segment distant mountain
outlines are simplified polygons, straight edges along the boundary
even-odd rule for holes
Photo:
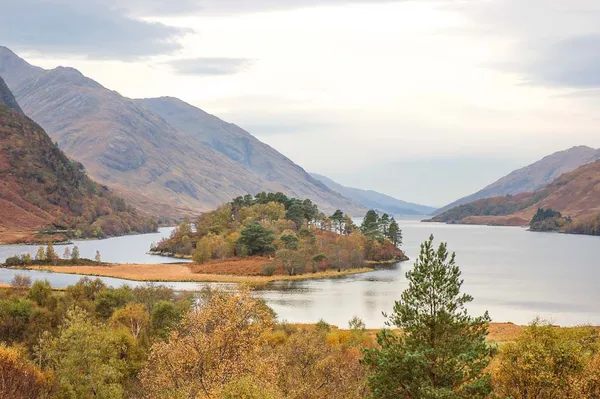
[[[561,212],[565,218],[571,218],[574,224],[586,223],[600,216],[600,161],[596,161],[562,175],[542,189],[532,193],[523,193],[513,196],[506,196],[481,199],[468,204],[461,205],[435,217],[430,221],[469,224],[512,225],[528,225],[539,208],[550,209]],[[570,226],[564,226],[568,232]]]
[[[367,208],[381,211],[394,215],[429,215],[437,209],[431,207],[407,202],[370,190],[365,190],[356,188],[346,187],[322,175],[311,173],[312,177],[320,181],[328,187],[353,201],[362,205]]]
[[[132,100],[106,88],[72,68],[59,67],[52,70],[45,70],[30,65],[6,48],[0,46],[0,71],[6,71],[6,81],[24,110],[47,130],[50,135],[66,153],[83,164],[94,179],[110,187],[139,208],[156,215],[169,216],[196,214],[213,208],[237,196],[263,191],[282,192],[290,196],[311,199],[325,210],[342,209],[353,215],[364,214],[364,209],[310,177],[301,167],[236,126],[227,123],[179,100],[171,98],[143,100]]]
[[[56,146],[42,128],[22,113],[12,94],[0,76],[0,242],[31,242],[65,238],[69,229],[78,237],[99,237],[127,234],[133,232],[145,233],[157,230],[155,223],[127,206],[123,200],[87,177],[81,164],[69,160],[60,149]]]
[[[470,203],[479,199],[499,196],[512,195],[523,193],[536,191],[544,187],[564,173],[574,170],[583,165],[585,165],[600,159],[600,149],[594,149],[584,146],[578,146],[567,150],[555,153],[546,157],[541,160],[523,168],[515,171],[488,186],[476,193],[460,199],[436,211],[436,215],[441,214],[460,205]]]

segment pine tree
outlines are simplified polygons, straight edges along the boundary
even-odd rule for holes
[[[388,329],[382,330],[377,337],[380,348],[365,350],[364,363],[372,372],[368,380],[374,398],[381,399],[411,398],[418,399],[476,399],[489,397],[492,390],[490,376],[485,371],[493,351],[486,341],[490,319],[487,313],[482,317],[473,318],[466,313],[465,305],[473,300],[471,296],[459,293],[463,282],[454,254],[449,257],[446,244],[441,244],[436,252],[433,246],[433,236],[421,246],[421,252],[413,270],[406,274],[409,284],[408,289],[402,293],[400,300],[395,303],[393,314],[388,316],[387,327],[403,328],[403,334],[397,334]]]
[[[387,238],[397,247],[401,247],[403,239],[402,234],[402,230],[400,229],[398,224],[392,216],[390,222],[387,233]]]

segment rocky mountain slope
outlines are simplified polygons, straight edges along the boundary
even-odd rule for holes
[[[133,232],[150,232],[156,229],[155,223],[127,206],[123,200],[88,178],[81,164],[70,160],[52,141],[42,128],[22,113],[11,92],[0,77],[0,242],[35,242],[72,237],[101,237],[126,234]]]
[[[372,190],[366,190],[344,186],[322,175],[311,173],[312,177],[320,181],[331,189],[341,194],[345,197],[368,208],[395,215],[429,215],[437,209],[427,206],[406,202]]]
[[[539,208],[550,209],[561,212],[564,217],[572,219],[574,223],[581,223],[600,215],[600,161],[596,161],[562,175],[542,189],[531,193],[523,193],[513,196],[493,197],[479,200],[453,208],[434,218],[430,221],[471,224],[512,225],[528,225]]]
[[[548,156],[537,162],[523,168],[515,171],[486,187],[480,191],[469,196],[460,199],[442,208],[435,212],[436,216],[460,205],[470,203],[479,199],[487,198],[531,192],[541,189],[558,177],[563,174],[600,159],[600,149],[594,149],[584,146],[578,146],[567,150],[558,152]]]
[[[42,126],[67,154],[83,164],[95,180],[112,188],[134,205],[155,215],[172,217],[198,213],[215,207],[239,195],[264,191],[282,192],[295,197],[310,198],[324,210],[342,209],[353,215],[364,214],[363,209],[310,177],[303,169],[241,129],[209,115],[176,99],[132,100],[106,88],[74,69],[61,67],[51,70],[44,70],[28,64],[6,48],[0,48],[0,70],[7,71],[7,82],[23,109]]]

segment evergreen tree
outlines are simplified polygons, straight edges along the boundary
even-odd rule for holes
[[[335,212],[331,217],[335,230],[341,234],[342,233],[345,219],[345,214],[339,209],[335,211]]]
[[[258,223],[256,222],[250,224],[241,232],[241,236],[238,242],[246,248],[248,255],[262,255],[274,252],[273,242],[275,241],[275,237],[272,231],[264,227]]]
[[[388,238],[388,232],[391,220],[390,221],[390,216],[386,213],[384,213],[379,220],[379,226],[380,230],[384,236],[384,237]]]
[[[406,274],[409,284],[408,289],[402,293],[400,300],[395,303],[393,314],[388,317],[387,326],[394,326],[403,329],[403,334],[397,334],[388,329],[382,330],[377,337],[380,348],[365,350],[364,362],[371,371],[368,381],[374,398],[381,399],[412,398],[417,399],[474,399],[490,397],[492,389],[490,375],[485,372],[490,360],[492,349],[486,342],[490,319],[486,311],[484,317],[473,318],[468,315],[464,306],[474,298],[460,292],[463,281],[453,253],[450,258],[445,244],[441,244],[436,252],[433,246],[433,236],[421,246],[421,252],[413,270]]]
[[[396,247],[400,247],[402,245],[403,241],[402,230],[400,229],[398,224],[392,216],[390,222],[387,233],[387,237]]]
[[[361,232],[366,236],[372,239],[382,240],[382,237],[379,223],[380,219],[378,213],[374,210],[369,210],[366,214],[361,225]]]

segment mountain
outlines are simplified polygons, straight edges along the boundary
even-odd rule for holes
[[[477,200],[471,203],[458,206],[439,215],[430,220],[436,222],[462,223],[467,224],[516,225],[528,225],[539,208],[550,209],[561,212],[563,217],[571,219],[574,225],[585,223],[600,216],[600,161],[595,161],[562,175],[542,189],[531,193],[523,193],[513,196],[495,197]],[[568,231],[571,226],[566,225],[564,229]]]
[[[544,187],[564,173],[574,170],[583,165],[588,164],[600,159],[600,149],[595,149],[585,146],[578,146],[567,150],[558,152],[548,156],[537,162],[518,170],[514,171],[508,175],[493,183],[476,193],[460,199],[442,208],[435,212],[436,216],[460,205],[470,203],[479,199],[488,198],[499,196],[512,195],[536,191]]]
[[[301,198],[310,198],[324,210],[342,209],[353,215],[365,214],[363,208],[329,189],[309,176],[302,168],[238,127],[227,123],[179,100],[171,98],[132,100],[106,88],[72,68],[59,67],[51,70],[44,70],[30,65],[6,48],[0,47],[0,69],[7,72],[7,82],[23,109],[42,126],[67,154],[83,164],[95,180],[111,188],[139,208],[156,215],[173,217],[199,213],[213,208],[237,196],[263,191],[278,192]]]
[[[82,165],[67,158],[40,126],[23,114],[3,79],[0,77],[0,242],[38,242],[50,239],[63,239],[69,237],[69,231],[74,231],[73,235],[80,237],[100,237],[125,234],[133,232],[145,233],[157,230],[155,223],[127,206],[122,199],[114,195],[106,188],[94,182],[88,178]]]
[[[403,201],[381,193],[371,190],[366,190],[344,186],[322,175],[311,173],[311,176],[324,184],[331,189],[341,194],[345,197],[370,209],[373,209],[393,215],[429,215],[437,209],[435,208]]]

